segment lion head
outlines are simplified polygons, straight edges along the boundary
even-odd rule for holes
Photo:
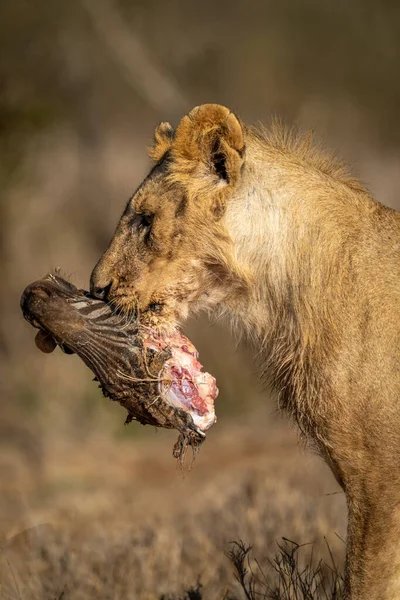
[[[214,307],[239,293],[241,278],[230,234],[224,218],[230,199],[240,187],[241,173],[245,158],[245,147],[243,126],[235,115],[225,107],[211,104],[197,107],[181,120],[175,131],[169,123],[162,123],[156,128],[154,145],[150,152],[155,165],[128,203],[109,245],[94,269],[91,278],[91,290],[96,297],[107,299],[122,312],[139,314],[142,321],[150,326],[169,329],[186,319],[190,312]]]

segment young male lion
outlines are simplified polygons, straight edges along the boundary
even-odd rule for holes
[[[373,200],[366,190],[331,158],[312,147],[309,137],[292,136],[278,126],[268,130],[249,128],[225,107],[210,104],[197,107],[181,120],[176,130],[164,122],[157,128],[151,153],[156,165],[129,202],[111,242],[92,274],[92,293],[127,311],[139,310],[143,321],[168,331],[195,311],[206,309],[230,316],[236,327],[252,336],[286,408],[328,463],[346,494],[349,512],[346,579],[348,599],[379,600],[400,598],[400,241],[400,215]]]

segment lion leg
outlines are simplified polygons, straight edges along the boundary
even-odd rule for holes
[[[363,501],[361,506],[361,499],[364,491],[360,489],[358,497],[348,500],[349,513],[345,578],[346,584],[347,598],[354,600],[396,600],[400,598],[400,511],[399,504],[393,501],[389,494],[383,494],[370,503]]]
[[[398,425],[400,419],[391,411],[389,416],[383,416],[382,407],[370,407],[370,412],[357,413],[352,419],[350,415],[341,421],[341,428],[337,427],[329,436],[329,444],[323,445],[322,451],[337,480],[345,491],[348,507],[348,526],[345,576],[346,600],[400,600],[400,468],[400,429]],[[344,420],[348,424],[343,426]]]

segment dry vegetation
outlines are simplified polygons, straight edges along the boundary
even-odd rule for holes
[[[0,274],[2,283],[0,333],[0,598],[16,600],[92,599],[137,600],[167,598],[197,600],[274,598],[287,600],[336,599],[340,576],[329,577],[333,564],[324,535],[340,570],[343,556],[345,529],[345,502],[324,464],[298,448],[294,434],[273,418],[274,404],[258,383],[254,363],[246,347],[236,351],[230,333],[203,320],[186,327],[208,370],[217,376],[221,394],[216,406],[219,419],[190,473],[183,476],[170,455],[175,436],[165,432],[154,433],[133,424],[124,429],[122,409],[102,399],[88,372],[76,357],[39,354],[33,343],[33,333],[19,313],[19,296],[26,285],[58,265],[78,286],[87,286],[90,271],[109,239],[122,207],[149,167],[145,153],[155,124],[162,120],[176,121],[183,111],[208,100],[229,105],[250,122],[268,121],[272,112],[311,128],[350,160],[378,198],[398,208],[400,183],[398,108],[400,97],[400,81],[398,77],[400,5],[389,1],[339,2],[212,2],[101,0],[7,1],[0,3]],[[283,537],[303,546],[299,549],[282,541]]]
[[[325,535],[337,563],[341,567],[344,545],[340,538],[345,534],[345,512],[343,496],[322,462],[301,452],[292,431],[282,429],[277,423],[277,431],[267,433],[256,425],[244,427],[230,426],[211,433],[192,470],[182,472],[170,455],[173,433],[160,433],[143,442],[114,441],[98,436],[73,448],[54,441],[43,460],[41,477],[32,477],[31,468],[14,476],[7,489],[2,489],[2,513],[13,517],[1,555],[2,587],[0,597],[17,599],[52,598],[151,599],[185,597],[184,592],[202,585],[196,594],[186,598],[229,598],[254,600],[261,597],[282,599],[325,598],[316,593],[321,574],[329,587],[330,568],[322,565],[313,580],[311,573],[303,570],[310,562],[317,571],[319,559],[332,567],[332,560],[324,540]],[[244,576],[238,547],[231,543],[235,540],[254,546],[244,565],[250,571]],[[293,553],[294,545],[282,541],[283,537],[309,545]],[[269,564],[278,550],[277,541],[283,547],[278,563]],[[287,592],[289,580],[295,582],[293,589]]]

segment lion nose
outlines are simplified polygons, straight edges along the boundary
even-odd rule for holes
[[[107,301],[108,300],[108,296],[112,286],[112,281],[103,287],[99,287],[94,285],[91,286],[91,292],[92,296],[98,299],[103,301]]]

